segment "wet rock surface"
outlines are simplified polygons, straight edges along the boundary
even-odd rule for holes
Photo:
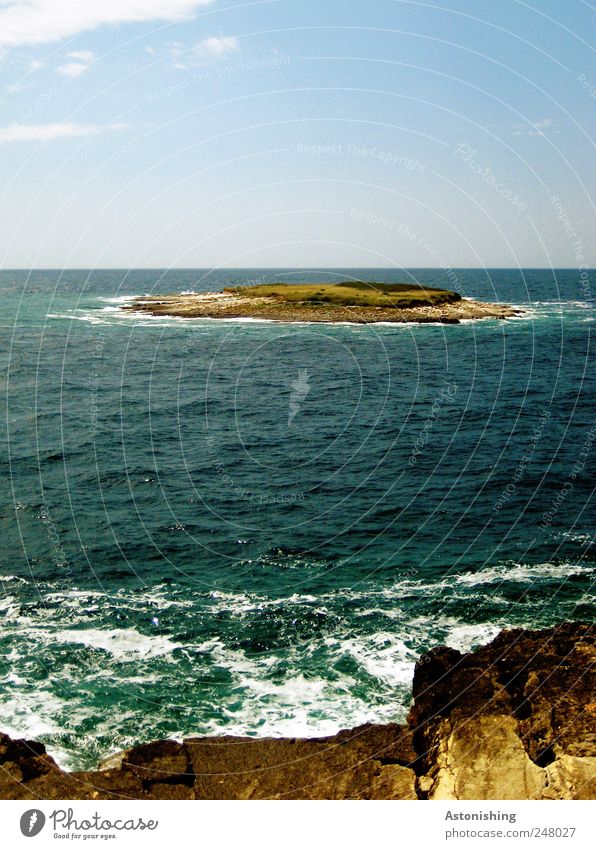
[[[135,747],[105,759],[96,771],[66,773],[59,768],[40,742],[14,740],[0,733],[0,799],[286,799],[592,799],[596,797],[596,691],[594,669],[596,646],[593,627],[578,623],[567,623],[545,631],[503,630],[490,644],[467,654],[441,646],[422,656],[415,669],[412,704],[407,724],[367,725],[317,739],[192,738],[179,742],[164,739]]]

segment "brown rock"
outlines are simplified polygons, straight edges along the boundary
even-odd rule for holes
[[[144,787],[148,788],[154,783],[172,783],[174,777],[176,783],[192,786],[194,779],[194,774],[190,762],[187,748],[181,744],[170,740],[163,740],[138,746],[126,752],[121,765],[122,771],[130,771],[141,781]]]
[[[546,768],[547,780],[547,786],[544,792],[544,798],[584,800],[594,800],[596,796],[596,757],[585,757],[581,758],[563,755]]]
[[[186,740],[196,777],[195,790],[198,798],[229,798],[317,798],[324,799],[357,798],[415,798],[415,773],[410,767],[417,759],[409,732],[398,725],[368,726],[338,733],[333,737],[308,740],[253,739],[226,737],[212,739],[202,738]]]
[[[517,721],[513,717],[492,715],[479,717],[474,723],[462,723],[448,736],[442,738],[434,770],[434,779],[429,798],[434,799],[486,800],[505,799],[540,799],[547,779],[544,771],[530,760],[518,735]]]
[[[436,748],[438,723],[442,717],[449,716],[452,727],[467,720],[473,722],[481,715],[512,715],[519,721],[520,733],[529,755],[539,766],[544,766],[555,757],[555,750],[580,756],[596,753],[596,713],[589,707],[595,700],[596,686],[594,672],[596,645],[593,630],[588,625],[567,623],[542,633],[520,630],[503,631],[488,645],[466,655],[445,648],[435,649],[421,659],[416,667],[413,686],[414,704],[410,712],[409,723],[414,732],[417,748],[429,766]]]

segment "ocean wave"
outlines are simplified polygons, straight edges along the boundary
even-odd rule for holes
[[[408,688],[411,682],[415,663],[418,658],[419,653],[405,643],[403,639],[394,634],[381,631],[365,638],[351,638],[334,642],[331,638],[326,641],[328,648],[337,655],[347,654],[355,660],[359,666],[373,678],[393,687]]]
[[[519,583],[527,583],[546,578],[561,580],[571,576],[580,575],[586,576],[595,574],[596,568],[573,563],[549,563],[527,564],[511,562],[501,564],[476,572],[460,573],[455,579],[459,584],[497,583],[508,581]]]
[[[53,641],[60,643],[70,643],[83,645],[89,648],[108,652],[119,662],[134,661],[140,658],[148,658],[171,654],[174,650],[183,647],[164,636],[149,636],[141,633],[134,629],[117,629],[113,630],[93,629],[86,630],[65,630],[52,633]]]
[[[566,300],[536,301],[530,302],[534,305],[543,306],[553,306],[563,308],[567,308],[571,307],[585,309],[592,309],[593,305],[591,301],[580,300],[574,299],[576,300]]]
[[[345,602],[364,604],[361,613],[365,613],[375,599],[387,602],[418,596],[441,597],[446,592],[461,588],[467,598],[476,590],[502,583],[524,584],[545,581],[562,581],[575,576],[591,579],[596,576],[596,566],[588,563],[566,561],[558,562],[527,563],[514,561],[504,561],[477,569],[450,572],[432,579],[408,575],[387,585],[366,585],[338,587],[331,590],[308,591],[270,596],[262,592],[245,590],[207,590],[199,586],[185,586],[172,582],[154,585],[132,591],[122,588],[105,592],[100,589],[75,587],[67,590],[54,590],[51,583],[36,582],[36,598],[38,604],[54,608],[58,621],[63,610],[79,611],[88,616],[90,606],[105,603],[132,612],[178,610],[182,613],[198,606],[208,609],[211,615],[237,615],[274,609],[309,607],[324,613]],[[590,534],[561,534],[563,538],[579,542],[586,548],[592,543]],[[25,578],[15,576],[4,576],[3,581],[29,587]],[[301,570],[310,565],[305,558],[299,558]],[[317,561],[313,565],[318,571],[325,566]],[[267,556],[262,565],[271,565],[271,557]]]
[[[38,660],[19,661],[22,679],[3,682],[0,698],[0,725],[9,733],[43,740],[60,764],[79,769],[93,765],[101,755],[160,736],[179,738],[209,734],[229,734],[265,737],[323,736],[364,723],[403,722],[410,704],[412,679],[417,658],[431,644],[445,644],[464,652],[492,639],[502,627],[534,625],[528,609],[521,620],[505,616],[498,622],[472,624],[459,616],[423,615],[409,617],[388,629],[347,636],[339,625],[333,634],[314,635],[282,651],[253,652],[226,644],[222,636],[190,642],[159,635],[147,637],[134,629],[54,631],[51,636],[53,649],[63,652],[62,646],[81,646],[108,654],[85,667],[85,698],[80,698],[81,660],[63,666],[58,690],[54,685],[57,668],[49,655],[45,662],[53,674],[38,682],[27,671]],[[38,656],[49,644],[37,634],[34,639]]]
[[[144,295],[137,294],[135,295],[127,294],[129,295],[122,295],[106,297],[99,297],[96,299],[100,302],[112,304],[124,304],[135,301],[140,298],[144,297]]]
[[[51,319],[85,322],[92,325],[113,326],[129,326],[134,319],[134,327],[148,327],[173,326],[178,327],[188,325],[189,322],[194,322],[206,319],[188,319],[171,316],[154,316],[142,311],[123,310],[119,307],[104,307],[104,308],[81,311],[74,311],[70,313],[48,313],[46,318]]]
[[[595,568],[570,562],[532,564],[509,561],[430,579],[407,576],[386,586],[337,587],[315,592],[290,592],[274,597],[252,590],[206,590],[172,582],[132,590],[120,587],[107,594],[97,588],[61,590],[35,585],[13,583],[4,603],[18,602],[18,593],[35,595],[35,603],[23,602],[17,621],[5,619],[0,634],[5,676],[0,682],[0,726],[10,734],[41,739],[62,766],[86,768],[114,750],[159,737],[184,737],[208,734],[231,734],[255,736],[323,736],[366,722],[402,722],[411,701],[411,684],[417,659],[431,646],[442,644],[464,652],[490,641],[504,627],[543,627],[564,618],[567,602],[559,600],[555,609],[544,610],[545,593],[516,605],[498,592],[498,586],[555,586],[573,576],[593,577]],[[485,618],[478,615],[483,603],[488,605]],[[578,594],[570,604],[583,603]],[[466,611],[475,610],[473,622]]]
[[[184,646],[163,635],[146,635],[134,628],[91,628],[83,629],[76,627],[77,623],[73,623],[74,627],[58,629],[51,621],[46,625],[38,625],[37,616],[32,618],[19,615],[17,626],[3,630],[2,637],[10,639],[15,651],[31,656],[30,652],[37,646],[39,652],[44,651],[46,655],[57,648],[72,645],[107,653],[112,656],[115,662],[124,663],[167,656]],[[87,619],[93,611],[88,609],[82,612]]]

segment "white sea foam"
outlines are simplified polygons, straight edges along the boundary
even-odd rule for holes
[[[585,309],[592,309],[593,307],[592,302],[581,300],[552,300],[550,301],[533,301],[532,304],[542,306],[553,306],[561,308],[570,307],[575,307]]]
[[[365,638],[351,638],[337,643],[337,654],[345,653],[354,658],[357,662],[368,674],[382,682],[394,686],[409,687],[418,653],[406,645],[403,640],[390,633],[380,632]],[[334,646],[333,640],[325,641],[330,648]]]
[[[109,326],[120,325],[120,326],[133,324],[135,328],[140,327],[185,326],[191,321],[195,327],[195,322],[205,319],[188,319],[171,316],[154,316],[142,311],[123,310],[118,307],[105,307],[99,309],[68,313],[52,313],[47,315],[47,319],[55,319],[73,321],[80,321],[95,325]]]
[[[125,304],[139,299],[143,297],[143,295],[118,295],[120,296],[104,297],[99,297],[97,300],[101,302],[113,304]]]
[[[403,719],[406,712],[398,700],[385,700],[381,705],[373,706],[353,694],[354,679],[347,675],[337,675],[335,681],[309,676],[299,672],[287,675],[278,681],[271,679],[272,668],[279,662],[270,656],[260,656],[256,659],[250,659],[241,652],[226,650],[222,647],[214,650],[220,663],[231,670],[236,680],[236,692],[242,695],[242,706],[238,707],[238,697],[232,706],[221,705],[222,719],[208,721],[207,733],[279,737],[284,736],[323,736],[333,734],[341,729],[368,722],[379,722]]]
[[[240,710],[224,711],[222,720],[212,719],[207,722],[201,733],[217,735],[227,734],[258,737],[320,737],[332,735],[345,728],[351,728],[365,723],[403,721],[406,712],[404,708],[394,704],[383,709],[373,708],[364,701],[348,692],[340,693],[323,681],[314,682],[302,676],[296,676],[281,686],[268,686],[268,702],[257,703],[248,699]]]
[[[55,641],[84,645],[90,648],[103,650],[108,652],[118,660],[122,662],[138,660],[140,657],[144,658],[155,657],[169,654],[181,646],[164,636],[146,636],[133,629],[117,629],[113,630],[93,629],[86,630],[65,630],[52,633]]]
[[[451,620],[447,623],[438,622],[439,628],[447,624],[446,629],[447,633],[444,641],[446,645],[462,652],[468,652],[477,647],[493,640],[504,626],[495,623],[487,624],[466,624],[458,622],[454,620]]]
[[[475,572],[463,573],[455,576],[454,580],[461,584],[468,584],[491,583],[509,581],[520,583],[529,583],[546,578],[562,579],[575,575],[591,575],[596,571],[593,567],[570,563],[546,563],[532,564],[506,563]]]
[[[66,706],[65,701],[43,688],[28,690],[18,686],[11,689],[11,697],[9,701],[0,701],[0,726],[3,732],[12,737],[26,737],[34,740],[44,736],[60,734],[63,729],[57,717],[63,712]]]

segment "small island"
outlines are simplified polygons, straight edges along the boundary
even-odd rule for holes
[[[223,319],[246,318],[286,322],[412,323],[430,323],[457,324],[463,320],[486,319],[505,319],[519,315],[521,311],[503,304],[481,302],[464,298],[454,291],[420,286],[411,283],[393,284],[362,281],[347,281],[334,284],[324,283],[300,284],[279,283],[228,287],[221,292],[193,293],[178,293],[160,296],[146,296],[135,300],[122,309],[159,316],[186,318],[215,318]]]

